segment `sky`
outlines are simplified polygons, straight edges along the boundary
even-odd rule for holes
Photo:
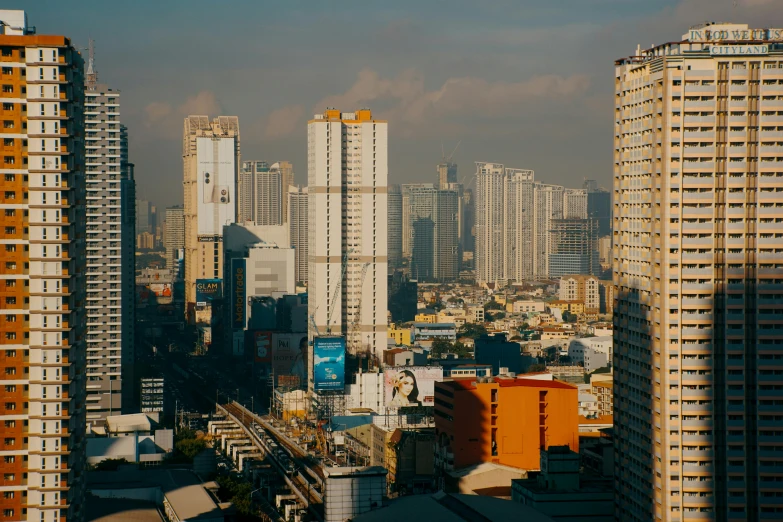
[[[444,150],[459,165],[459,176],[469,186],[477,160],[536,170],[536,180],[580,188],[583,179],[597,179],[602,186],[611,186],[614,60],[653,45],[682,39],[689,26],[708,21],[747,23],[754,28],[783,27],[782,0],[399,0],[314,1],[310,0],[80,0],[66,5],[60,0],[5,0],[4,9],[25,9],[38,33],[70,36],[75,46],[86,50],[90,37],[95,41],[95,59],[100,81],[120,90],[122,121],[129,127],[131,160],[136,164],[137,196],[161,207],[182,203],[182,132],[185,115],[239,115],[242,160],[292,161],[297,184],[306,184],[306,121],[329,106],[347,112],[366,107],[389,122],[389,183],[436,182],[436,167]]]

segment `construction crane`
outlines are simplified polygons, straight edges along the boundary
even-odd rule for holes
[[[331,334],[331,320],[336,303],[337,298],[340,293],[341,286],[347,269],[349,255],[353,253],[354,249],[352,248],[346,252],[342,260],[341,273],[340,277],[337,282],[327,313],[326,330],[327,335]]]
[[[361,344],[361,335],[356,335],[361,313],[363,290],[364,281],[366,277],[367,271],[371,263],[368,262],[363,264],[359,282],[359,297],[355,314],[350,329],[350,336],[353,342],[355,343],[353,347],[353,353],[358,354]]]

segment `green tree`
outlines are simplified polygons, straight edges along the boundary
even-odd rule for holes
[[[458,337],[466,337],[470,338],[475,339],[482,336],[487,334],[487,330],[483,325],[479,324],[470,323],[466,323],[458,329]]]
[[[116,471],[120,466],[126,464],[130,464],[127,460],[123,458],[118,458],[114,459],[107,459],[100,462],[93,466],[92,469],[96,471]]]
[[[501,304],[493,300],[491,300],[484,304],[484,308],[485,312],[489,310],[505,310],[505,307]]]
[[[451,353],[453,349],[453,345],[447,340],[442,338],[436,338],[432,344],[431,353],[431,357],[439,359],[443,357],[443,355],[447,353]]]

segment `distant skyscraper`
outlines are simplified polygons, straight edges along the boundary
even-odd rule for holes
[[[137,199],[135,212],[136,216],[136,220],[135,229],[137,234],[140,234],[144,232],[154,232],[151,228],[150,217],[151,206],[149,201],[141,199]],[[116,96],[120,96],[118,92]]]
[[[410,251],[411,267],[411,276],[420,281],[438,281],[445,282],[455,280],[459,274],[459,246],[458,227],[459,201],[457,192],[452,190],[439,190],[432,184],[406,184],[401,186],[403,214],[403,252]]]
[[[783,391],[780,368],[783,357],[783,285],[782,188],[783,52],[780,48],[781,29],[751,29],[745,24],[707,24],[691,28],[680,41],[661,44],[615,62],[613,263],[615,290],[614,369],[615,516],[620,521],[683,520],[770,520],[780,517],[782,445]]]
[[[475,249],[475,198],[471,189],[464,189],[461,204],[462,209],[460,215],[461,221],[460,230],[461,252],[473,252]]]
[[[291,245],[295,250],[295,261],[296,267],[295,278],[296,282],[308,283],[308,233],[309,229],[308,210],[308,202],[309,196],[307,187],[302,188],[294,186],[290,186],[288,190],[288,202],[287,207],[289,212],[288,219],[288,224],[290,228],[290,241]]]
[[[449,189],[451,184],[456,184],[458,181],[457,164],[445,160],[437,165],[438,181],[438,189]]]
[[[372,119],[371,111],[364,109],[351,114],[328,108],[325,113],[316,115],[308,124],[308,180],[310,221],[309,242],[310,264],[308,274],[309,313],[322,334],[327,332],[327,316],[331,313],[330,331],[348,336],[348,348],[354,351],[369,344],[379,360],[387,342],[387,172],[387,122]],[[343,271],[342,263],[346,258],[348,262]],[[310,337],[316,333],[311,325]],[[335,303],[334,310],[330,310],[331,302]]]
[[[564,193],[563,214],[563,219],[588,219],[588,194],[586,190],[582,189],[565,189]]]
[[[600,273],[599,251],[597,237],[597,223],[589,219],[556,219],[552,221],[551,240],[551,250],[548,256],[548,277],[553,279],[573,274],[596,275]]]
[[[271,165],[262,161],[244,161],[239,174],[239,210],[240,222],[250,222],[257,225],[281,225],[287,221],[288,190],[293,174],[290,162],[278,162]]]
[[[85,85],[86,210],[89,223],[86,234],[87,278],[88,282],[85,307],[87,315],[87,423],[100,426],[110,414],[128,413],[134,410],[134,368],[135,360],[134,339],[135,317],[134,295],[135,285],[134,277],[135,253],[132,248],[135,239],[134,225],[122,211],[128,211],[129,197],[136,193],[130,166],[121,160],[128,154],[127,131],[120,123],[120,92],[97,82],[97,72],[91,60],[87,67],[92,73]]]
[[[178,251],[184,247],[185,228],[184,221],[184,210],[182,206],[175,206],[166,208],[164,243],[166,252],[166,268],[170,270],[176,270],[178,263]]]
[[[533,170],[506,168],[503,164],[477,162],[475,218],[476,228],[475,255],[476,281],[489,283],[528,280],[536,277],[534,261],[534,174]]]
[[[88,258],[85,248],[86,223],[104,223],[101,215],[93,215],[94,187],[87,193],[84,166],[94,167],[94,156],[85,159],[85,139],[92,145],[98,138],[120,158],[119,140],[119,126],[85,130],[84,66],[81,53],[63,36],[32,34],[24,11],[0,10],[3,72],[3,173],[0,177],[0,207],[3,217],[3,258],[0,264],[2,291],[0,311],[1,405],[2,494],[0,501],[4,521],[39,521],[84,520],[85,444],[86,413],[92,404],[84,396],[91,377],[99,373],[93,360],[88,370],[87,315],[93,313],[86,297],[87,269],[106,262],[106,269],[115,271],[117,293],[121,284],[120,245],[105,233],[101,258]],[[116,190],[111,202],[120,210],[120,169],[116,163],[116,184],[106,185]],[[105,310],[104,323],[120,321]],[[121,222],[117,215],[115,234],[121,234]],[[101,362],[119,368],[119,364],[108,358]],[[93,257],[94,236],[87,236]],[[102,174],[90,174],[93,186]]]
[[[287,161],[279,161],[272,165],[272,169],[276,169],[280,172],[281,180],[282,205],[281,212],[282,218],[285,223],[289,215],[288,206],[289,199],[288,201],[287,195],[290,187],[294,186],[294,176],[293,167],[291,163]]]
[[[222,238],[223,226],[235,222],[237,214],[236,187],[238,179],[240,151],[240,136],[237,116],[220,116],[211,121],[207,116],[188,116],[184,121],[183,157],[184,172],[185,272],[185,300],[187,318],[192,322],[196,320],[195,284],[197,279],[223,279],[223,259]]]
[[[563,219],[564,187],[555,185],[536,183],[534,187],[534,207],[533,216],[534,224],[533,261],[534,276],[539,279],[549,278],[549,255],[554,251],[552,233],[553,227],[553,220]]]
[[[388,242],[389,270],[393,270],[402,266],[402,244],[403,240],[402,195],[400,185],[390,185],[388,196],[388,228],[387,226]]]

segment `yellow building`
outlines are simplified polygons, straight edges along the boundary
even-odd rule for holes
[[[411,332],[410,328],[405,328],[395,326],[397,325],[392,325],[388,327],[387,332],[388,337],[394,340],[396,345],[404,345],[408,346],[411,345]]]
[[[437,314],[430,314],[422,313],[415,316],[415,322],[429,323],[433,324],[437,322]]]

